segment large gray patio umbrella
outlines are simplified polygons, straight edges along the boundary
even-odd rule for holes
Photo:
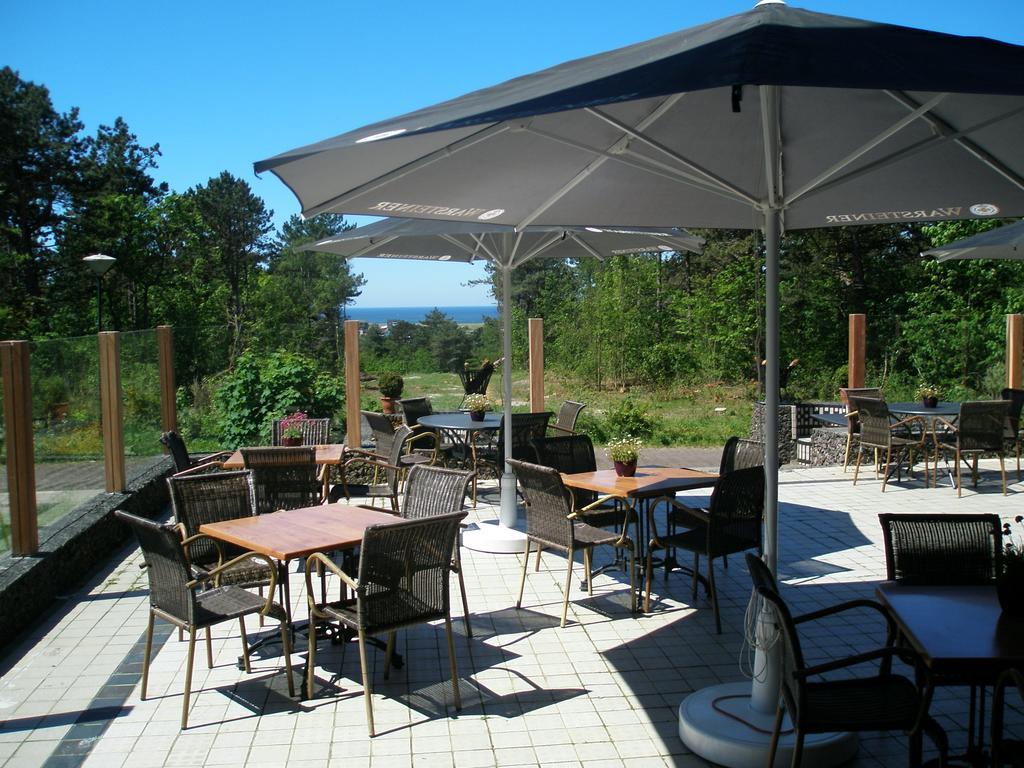
[[[766,467],[777,461],[778,349],[778,257],[781,230],[875,223],[1024,215],[1024,48],[986,39],[963,37],[810,12],[767,0],[747,12],[614,51],[570,62],[256,162],[256,171],[271,170],[295,192],[306,215],[329,211],[526,225],[610,222],[623,226],[685,226],[763,229],[766,242]],[[770,471],[766,488],[765,551],[773,572],[777,556],[777,475]],[[716,763],[744,764],[731,755],[715,754]]]
[[[1020,260],[1024,259],[1024,220],[1016,223],[989,230],[939,247],[922,252],[922,255],[936,258],[940,262],[961,259],[989,259]]]
[[[533,258],[578,259],[590,257],[601,259],[614,255],[664,251],[699,251],[703,241],[684,230],[668,228],[642,230],[592,226],[584,227],[529,226],[518,230],[508,225],[473,222],[389,218],[305,245],[303,250],[324,251],[348,257],[362,257],[465,262],[488,259],[501,277],[501,292],[503,353],[506,363],[502,369],[503,406],[506,424],[511,423],[511,271]],[[500,523],[507,530],[515,527],[517,514],[514,477],[506,465],[501,480],[501,504]],[[524,550],[526,538],[488,530],[492,535],[476,538],[485,539],[478,547],[490,551]],[[504,434],[506,456],[512,456],[511,429]]]

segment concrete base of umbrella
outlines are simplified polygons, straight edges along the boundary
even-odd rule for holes
[[[777,644],[769,654],[758,647],[755,657],[755,669],[764,671],[764,675],[752,682],[727,683],[708,687],[695,692],[682,701],[679,708],[679,734],[684,744],[700,757],[727,768],[761,768],[765,765],[774,722],[778,690],[780,659],[767,660],[769,655],[778,655]],[[857,753],[858,743],[856,733],[808,734],[805,739],[802,764],[819,768],[829,768],[848,762]],[[776,751],[775,766],[791,766],[794,741],[791,733],[781,737]],[[792,729],[787,716],[783,723],[783,735]]]
[[[467,529],[462,536],[462,545],[474,551],[502,554],[516,554],[525,552],[527,543],[526,533],[518,529],[518,519],[516,497],[516,481],[513,474],[507,473],[501,477],[501,499],[499,520],[495,522],[479,522],[475,528]]]

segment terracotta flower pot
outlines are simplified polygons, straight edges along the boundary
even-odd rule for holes
[[[613,461],[616,474],[623,477],[634,477],[637,467],[637,462],[635,461],[629,462]]]
[[[396,399],[387,397],[382,397],[381,400],[382,410],[384,414],[396,414]]]
[[[303,443],[303,439],[301,435],[296,437],[282,437],[281,441],[283,446],[288,446],[292,447],[297,446],[301,446]]]

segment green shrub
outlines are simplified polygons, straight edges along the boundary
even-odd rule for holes
[[[392,371],[386,371],[378,374],[378,384],[380,393],[382,397],[393,398],[400,398],[404,388],[404,381],[401,375]]]
[[[620,437],[628,435],[638,438],[649,438],[654,432],[655,423],[649,416],[646,410],[632,397],[627,396],[613,405],[609,410],[605,419],[605,431],[611,437]]]

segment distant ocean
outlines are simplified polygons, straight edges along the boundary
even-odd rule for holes
[[[395,319],[413,323],[420,322],[424,319],[426,315],[436,308],[456,322],[462,324],[482,323],[484,317],[495,318],[498,314],[497,306],[493,305],[474,306],[376,307],[365,308],[349,307],[345,308],[345,315],[347,319],[367,322],[374,324],[383,324]]]

